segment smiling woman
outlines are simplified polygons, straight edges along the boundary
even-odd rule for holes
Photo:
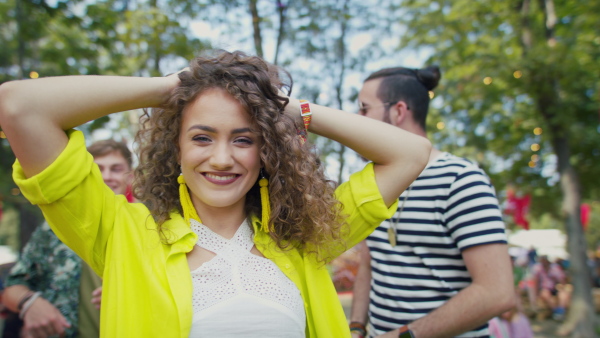
[[[235,224],[235,229],[247,215],[260,215],[262,209],[257,178],[261,167],[263,176],[269,180],[271,237],[284,249],[293,242],[302,247],[306,243],[320,246],[340,237],[339,203],[334,196],[334,188],[326,179],[318,158],[309,147],[299,142],[296,125],[299,112],[284,113],[284,106],[288,98],[279,96],[279,89],[288,86],[279,78],[280,70],[258,58],[226,53],[218,56],[218,64],[212,59],[198,58],[192,62],[189,72],[180,73],[181,84],[165,107],[152,114],[146,122],[138,141],[148,147],[141,148],[142,163],[137,169],[139,180],[135,187],[141,199],[155,206],[153,214],[157,220],[167,219],[174,207],[182,212],[176,178],[182,173],[191,191],[191,198],[199,215],[204,213],[197,208],[221,207],[220,211],[230,217],[219,225],[208,219],[212,214],[202,215],[202,220],[212,228],[224,231],[228,225]],[[215,176],[236,175],[235,179],[229,184],[214,184]],[[158,182],[168,178],[170,184],[162,185],[163,193],[157,194]],[[164,137],[165,133],[173,136],[173,141]],[[165,129],[156,129],[155,125],[163,125]],[[235,230],[229,229],[230,236]]]
[[[280,76],[288,73],[258,58],[238,52],[221,52],[214,57],[197,57],[186,70],[164,78],[92,76],[59,77],[6,83],[0,86],[0,122],[18,159],[13,177],[29,201],[39,205],[56,234],[104,278],[101,329],[102,337],[142,336],[147,337],[349,337],[346,319],[324,264],[363,239],[396,210],[398,196],[417,177],[427,162],[430,146],[427,140],[373,119],[295,100],[282,94],[288,86]],[[137,140],[140,145],[140,163],[135,173],[134,192],[142,203],[129,203],[103,187],[102,177],[86,151],[82,134],[70,128],[114,112],[143,107],[155,107],[144,116]],[[336,188],[326,180],[317,153],[301,136],[308,131],[339,141],[372,162]]]
[[[199,214],[206,214],[210,208],[218,208],[235,220],[224,220],[224,224],[212,224],[212,229],[228,237],[232,236],[238,226],[246,217],[245,207],[246,194],[256,184],[261,166],[259,154],[261,142],[260,135],[252,131],[253,124],[248,114],[238,100],[221,89],[211,89],[198,97],[184,110],[181,127],[182,132],[179,138],[180,153],[178,161],[181,166],[181,171],[190,190],[192,201]],[[229,234],[222,233],[225,229],[232,230]]]

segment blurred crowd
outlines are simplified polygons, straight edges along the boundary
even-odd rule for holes
[[[554,258],[543,255],[538,255],[536,249],[532,247],[524,255],[510,256],[513,264],[516,303],[516,307],[490,320],[490,336],[496,338],[504,338],[515,337],[524,338],[533,337],[533,332],[530,323],[530,319],[540,320],[552,319],[558,321],[563,321],[569,305],[572,291],[568,271],[569,261],[561,258]]]

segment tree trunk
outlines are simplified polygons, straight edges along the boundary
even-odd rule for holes
[[[282,2],[283,1],[278,0],[276,1],[279,17],[279,23],[278,34],[275,52],[274,61],[273,63],[276,65],[278,64],[279,53],[280,49],[283,39],[285,30],[284,29],[286,18],[286,8],[290,5],[292,1],[288,1],[287,5]]]
[[[16,0],[16,15],[17,25],[18,45],[17,54],[19,69],[19,73],[18,78],[22,80],[25,76],[24,62],[25,56],[25,49],[24,26],[24,19],[23,10],[21,0]]]
[[[336,97],[339,110],[343,110],[343,102],[342,93],[345,74],[346,66],[345,68],[346,54],[345,36],[347,29],[347,20],[340,20],[341,24],[341,31],[336,50],[337,58],[340,63],[340,69],[336,85]],[[345,157],[346,147],[340,143],[340,148],[338,152],[339,169],[338,176],[338,182],[342,182],[343,172],[345,165]],[[348,11],[348,0],[345,0],[340,14],[341,17],[345,16]]]
[[[563,336],[569,334],[573,337],[591,338],[596,336],[594,328],[595,324],[595,310],[592,293],[591,276],[587,262],[586,243],[580,216],[581,194],[581,188],[578,175],[571,163],[571,152],[568,140],[569,131],[556,117],[556,107],[560,106],[559,98],[559,86],[556,75],[546,71],[552,69],[550,65],[541,70],[541,94],[538,98],[538,107],[546,123],[551,128],[551,140],[557,159],[557,170],[560,175],[561,189],[563,196],[562,210],[568,238],[568,251],[570,255],[570,273],[573,286],[573,290],[567,319],[561,326],[558,333]],[[554,32],[557,19],[553,0],[539,0],[544,12],[545,37],[547,46],[551,52],[556,45]]]
[[[153,47],[151,51],[149,51],[149,55],[152,59],[152,63],[153,65],[150,71],[152,76],[158,77],[161,76],[160,68],[160,64],[162,56],[161,53],[162,47],[161,34],[156,34],[156,38],[151,44]],[[157,0],[150,0],[150,7],[152,11],[153,20],[155,21],[157,17],[155,17],[160,10],[157,4]]]
[[[580,217],[581,193],[580,184],[578,175],[570,161],[571,154],[570,147],[567,137],[567,129],[557,122],[554,115],[548,112],[552,101],[546,97],[538,100],[538,105],[547,124],[551,130],[551,140],[557,159],[557,170],[560,175],[561,190],[563,195],[562,210],[568,238],[568,250],[570,257],[570,274],[573,287],[573,291],[567,318],[560,328],[558,334],[563,335],[571,334],[571,337],[591,338],[596,336],[594,329],[595,317],[595,308],[593,302],[590,270],[587,264],[586,244]]]
[[[523,48],[524,54],[525,56],[532,45],[532,34],[531,30],[529,17],[530,13],[530,0],[523,0],[521,6],[520,10],[521,22],[521,41]]]
[[[249,6],[250,12],[252,16],[253,31],[254,43],[257,55],[262,58],[264,58],[262,44],[262,40],[260,27],[260,23],[261,19],[258,12],[257,5],[257,0],[249,0]]]
[[[568,249],[570,256],[570,273],[572,278],[573,290],[568,317],[558,332],[564,334],[572,333],[571,337],[596,337],[594,328],[595,318],[595,309],[593,301],[590,270],[587,265],[586,245],[580,215],[581,195],[579,177],[570,162],[570,153],[567,140],[563,138],[555,141],[555,145],[561,182],[561,189],[563,193],[563,209],[568,239]]]

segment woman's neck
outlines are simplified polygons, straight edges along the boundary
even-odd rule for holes
[[[244,209],[232,210],[231,208],[219,208],[206,207],[202,208],[197,208],[197,211],[202,223],[214,232],[225,238],[229,239],[233,237],[239,228],[247,217]]]

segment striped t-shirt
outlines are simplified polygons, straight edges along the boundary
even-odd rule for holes
[[[379,335],[413,321],[436,309],[472,282],[460,252],[472,246],[495,243],[506,243],[505,230],[495,193],[486,174],[471,162],[447,153],[443,153],[430,163],[412,185],[401,195],[397,212],[392,219],[384,221],[368,238],[367,242],[371,255],[372,276],[369,312],[369,331],[371,336]],[[465,334],[460,337],[488,337],[487,324]],[[393,222],[398,222],[396,226],[397,244],[392,248],[388,236],[388,229]],[[408,195],[400,217],[399,213],[407,193]]]

